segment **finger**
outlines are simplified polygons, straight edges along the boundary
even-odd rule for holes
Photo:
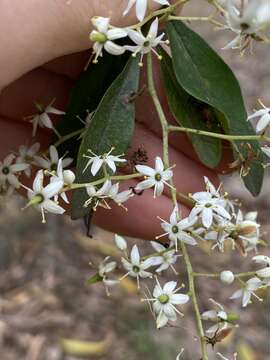
[[[153,191],[145,191],[141,196],[133,196],[127,203],[128,211],[125,211],[122,207],[112,204],[112,210],[107,210],[99,207],[94,215],[93,222],[97,225],[112,232],[148,240],[154,240],[156,236],[162,233],[162,230],[160,226],[160,220],[156,217],[158,216],[164,219],[168,219],[173,209],[173,203],[167,196],[161,196],[153,200]],[[183,204],[181,207],[183,216],[187,216],[189,211]],[[125,188],[136,185],[136,181],[125,182]]]
[[[48,105],[54,98],[55,100],[54,106],[60,109],[65,109],[69,100],[69,95],[74,82],[63,75],[57,75],[40,68],[30,72],[19,79],[3,90],[0,96],[0,115],[11,119],[22,120],[27,116],[36,113],[34,102],[40,102],[45,105]]]
[[[85,51],[61,57],[43,65],[42,68],[48,71],[59,75],[63,75],[73,80],[77,79],[81,73],[82,73],[86,66],[88,62],[91,55],[91,50],[89,51]],[[92,66],[94,66],[93,63]]]
[[[23,144],[28,145],[38,142],[41,144],[41,148],[47,148],[51,137],[51,132],[44,129],[38,132],[36,137],[32,139],[32,125],[26,122],[18,121],[11,120],[0,116],[0,159],[6,156],[11,152],[17,152],[19,146]]]

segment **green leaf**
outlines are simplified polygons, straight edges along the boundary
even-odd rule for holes
[[[223,125],[225,133],[233,135],[253,135],[254,131],[250,123],[246,121],[247,116],[239,84],[232,71],[217,53],[197,34],[180,21],[172,21],[167,24],[166,28],[171,45],[174,70],[177,80],[184,90],[197,99],[211,106],[220,112],[224,117]],[[262,186],[264,171],[262,164],[263,162],[263,157],[258,141],[249,141],[256,158],[253,162],[247,175],[243,179],[247,188],[255,196],[259,194]],[[235,141],[236,150],[235,155],[241,154],[246,159],[250,153],[241,141]]]
[[[170,56],[166,52],[161,50],[163,59],[162,58],[161,66],[166,93],[170,109],[175,118],[180,125],[185,127],[207,131],[217,132],[220,130],[218,125],[215,120],[215,116],[212,116],[212,109],[207,105],[190,96],[181,86],[178,82],[175,76]],[[218,139],[217,139],[195,135],[191,135],[190,138],[194,148],[201,162],[205,165],[211,168],[215,168],[220,163],[222,156],[222,142]],[[208,118],[206,117],[206,113],[208,114]],[[211,120],[209,117],[210,114]]]
[[[97,108],[98,105],[106,91],[115,79],[122,71],[128,59],[126,55],[116,57],[105,52],[103,57],[99,59],[98,64],[91,64],[85,72],[84,70],[72,89],[70,101],[64,117],[57,125],[57,129],[61,135],[65,135],[85,127],[80,119],[85,120],[86,116]],[[59,147],[60,154],[68,153],[68,155],[76,159],[81,140],[82,139],[74,138],[72,140],[68,141]]]
[[[83,172],[88,159],[84,158],[83,155],[86,154],[88,149],[91,149],[95,154],[100,155],[109,152],[112,147],[114,147],[114,154],[118,155],[126,152],[133,134],[135,119],[135,106],[133,101],[130,101],[130,96],[138,91],[139,75],[140,70],[138,66],[138,60],[131,57],[123,71],[115,80],[107,91],[99,105],[87,130],[84,135],[80,148],[77,163],[77,167],[76,182],[81,183],[90,182],[94,180],[89,167]],[[89,208],[82,207],[88,197],[85,189],[79,189],[74,192],[72,202],[72,218],[75,219],[83,217],[89,213]],[[98,179],[97,175],[94,179]]]
[[[88,278],[86,282],[87,284],[91,285],[102,281],[104,279],[98,274],[100,273],[96,273],[96,274]]]

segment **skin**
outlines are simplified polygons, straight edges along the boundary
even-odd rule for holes
[[[88,36],[91,29],[90,18],[95,15],[111,17],[111,23],[117,26],[131,25],[136,22],[134,11],[124,18],[121,15],[127,4],[127,0],[113,0],[113,8],[110,0],[73,0],[68,5],[66,0],[0,0],[0,41],[2,49],[0,55],[0,122],[0,158],[17,149],[19,145],[31,143],[32,125],[24,118],[36,112],[33,102],[37,101],[47,104],[56,97],[55,107],[64,110],[67,105],[71,88],[89,58],[89,52],[84,52],[91,47]],[[164,195],[153,201],[153,190],[146,190],[142,196],[134,196],[128,203],[128,212],[115,205],[110,211],[99,208],[94,217],[94,222],[102,227],[118,233],[151,240],[162,231],[157,215],[167,220],[172,210],[172,203],[168,196],[169,192],[167,188]],[[174,172],[174,181],[179,191],[186,193],[199,191],[204,188],[203,175],[208,176],[212,181],[217,182],[216,173],[200,165],[185,135],[178,134],[170,137],[170,149],[171,163],[176,165]],[[148,154],[150,167],[154,165],[154,157],[162,154],[162,145],[160,128],[156,113],[146,90],[137,100],[136,129],[129,155],[143,145]],[[169,120],[173,122],[162,89],[160,75],[156,69],[155,77],[161,100]],[[41,128],[36,139],[45,149],[50,141],[51,133]],[[189,209],[181,204],[182,214],[187,215]],[[132,181],[122,187],[134,186],[136,182]],[[145,84],[145,75],[143,70],[141,84]],[[152,9],[157,8],[157,3],[150,4]]]

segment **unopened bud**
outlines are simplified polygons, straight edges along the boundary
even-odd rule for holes
[[[230,322],[234,322],[238,320],[239,320],[239,315],[235,313],[227,313],[227,321]]]
[[[64,183],[67,184],[72,184],[75,180],[75,174],[70,170],[65,170],[63,171],[63,175]]]
[[[105,43],[108,39],[106,35],[105,34],[94,30],[94,31],[91,32],[90,36],[90,40],[94,42],[103,43]]]
[[[227,270],[226,271],[222,271],[220,274],[220,280],[224,283],[229,284],[233,283],[234,279],[234,275],[231,271]]]
[[[115,235],[115,241],[116,245],[119,249],[123,251],[127,249],[127,245],[126,240],[122,237],[116,234]]]

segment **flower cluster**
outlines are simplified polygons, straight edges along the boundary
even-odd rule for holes
[[[157,17],[152,23],[146,36],[143,34],[140,28],[137,30],[130,28],[118,28],[110,26],[110,19],[102,17],[94,17],[92,22],[96,30],[93,30],[90,35],[90,39],[93,43],[93,49],[95,56],[93,63],[97,63],[99,57],[103,56],[103,48],[109,53],[113,55],[122,55],[126,51],[131,51],[135,58],[140,53],[140,58],[139,65],[142,66],[143,64],[142,60],[144,55],[152,51],[156,54],[159,59],[162,57],[155,50],[157,46],[169,41],[163,40],[166,33],[158,34],[159,21]],[[114,41],[128,37],[135,45],[119,45]]]
[[[263,35],[260,33],[264,30],[270,25],[270,4],[266,2],[263,3],[259,0],[255,0],[243,1],[239,2],[235,0],[226,0],[222,2],[224,7],[227,25],[223,29],[228,29],[234,32],[236,36],[229,44],[224,47],[224,49],[233,49],[237,48],[243,51],[249,46],[252,40],[263,40]]]

